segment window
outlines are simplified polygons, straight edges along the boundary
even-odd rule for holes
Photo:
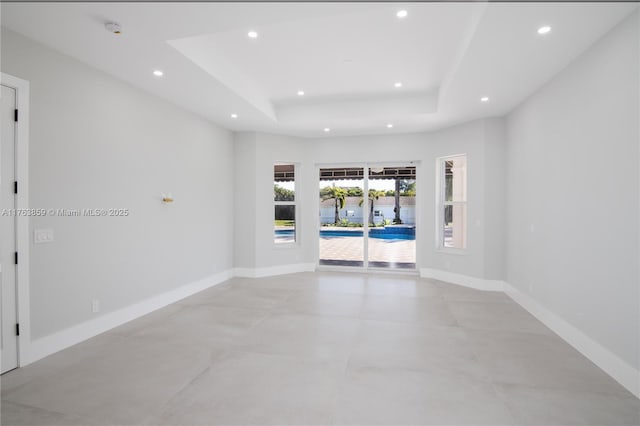
[[[275,244],[290,243],[296,242],[296,210],[295,187],[295,164],[276,164],[274,167],[274,240]]]
[[[467,245],[467,177],[467,159],[465,154],[438,159],[438,166],[439,177],[438,184],[437,216],[438,218],[436,234],[438,238],[437,247],[445,249],[465,249]]]

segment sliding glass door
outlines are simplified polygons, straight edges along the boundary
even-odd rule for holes
[[[320,223],[319,240],[319,265],[370,268],[401,269],[416,269],[416,166],[406,166],[370,165],[359,167],[324,167],[319,170]]]

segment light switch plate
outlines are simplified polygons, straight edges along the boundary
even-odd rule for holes
[[[52,242],[54,239],[54,233],[53,229],[35,229],[34,232],[34,243],[36,244],[40,244]]]

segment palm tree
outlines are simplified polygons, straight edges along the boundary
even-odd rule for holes
[[[373,224],[373,222],[374,200],[378,200],[380,196],[385,196],[387,192],[383,191],[374,189],[369,189],[368,194],[368,198],[370,202],[370,209],[369,222]],[[360,201],[359,205],[362,206],[364,199]]]
[[[320,196],[322,201],[333,199],[335,200],[335,210],[334,223],[338,224],[340,220],[339,215],[339,209],[344,208],[345,202],[347,195],[347,190],[341,187],[336,187],[334,183],[334,186],[322,188],[320,191]]]

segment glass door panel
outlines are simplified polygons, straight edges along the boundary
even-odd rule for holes
[[[400,167],[377,167],[373,166],[369,168],[368,181],[369,227],[367,244],[368,248],[368,266],[374,268],[416,269],[416,168],[412,166]]]
[[[319,218],[320,222],[319,241],[319,264],[323,265],[364,267],[364,235],[363,231],[365,218],[364,211],[364,167],[343,167],[341,168],[321,168],[319,174],[319,187],[320,207]]]

